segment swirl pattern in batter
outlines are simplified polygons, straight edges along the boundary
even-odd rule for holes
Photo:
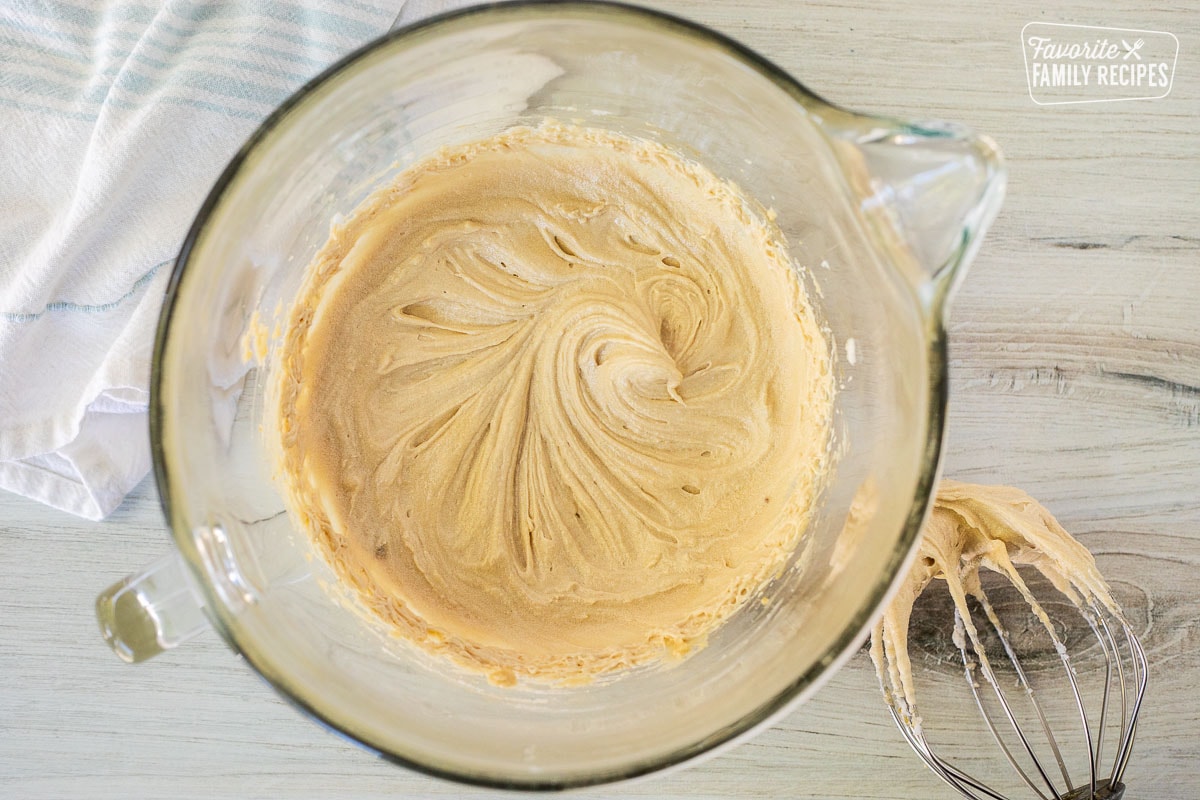
[[[827,345],[781,241],[735,188],[660,145],[593,129],[545,124],[448,150],[405,171],[393,185],[369,198],[331,237],[311,266],[281,349],[277,394],[284,474],[291,505],[342,579],[402,636],[505,684],[525,676],[567,683],[689,651],[783,565],[797,545],[828,457],[832,386]]]

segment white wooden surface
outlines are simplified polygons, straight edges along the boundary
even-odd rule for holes
[[[1152,683],[1128,780],[1131,797],[1200,797],[1200,459],[1200,112],[1200,13],[1130,2],[962,4],[933,0],[888,4],[675,0],[655,4],[713,25],[773,58],[818,92],[846,106],[909,117],[955,119],[994,136],[1009,157],[1008,203],[952,309],[953,394],[946,474],[984,482],[1012,482],[1039,496],[1094,553],[1143,634],[1152,662]],[[101,643],[93,620],[92,599],[106,585],[169,550],[153,487],[147,482],[105,524],[86,523],[11,496],[0,494],[0,797],[366,798],[475,796],[467,791],[391,767],[324,731],[285,705],[212,635],[135,668],[120,664]],[[584,792],[585,797],[950,798],[904,745],[884,712],[868,660],[860,653],[813,701],[755,740],[693,768],[628,786]],[[1018,32],[1030,20],[1169,30],[1181,40],[1173,93],[1163,100],[1076,107],[1037,107],[1027,94]]]

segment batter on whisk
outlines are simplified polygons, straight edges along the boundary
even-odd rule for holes
[[[929,521],[925,525],[916,562],[887,611],[874,628],[870,653],[889,699],[918,726],[913,676],[908,651],[908,630],[914,602],[934,579],[944,580],[965,625],[968,637],[977,638],[966,598],[971,595],[981,597],[980,572],[984,568],[999,572],[1021,585],[1016,565],[1031,565],[1079,607],[1095,602],[1115,613],[1117,606],[1090,552],[1073,538],[1041,504],[1019,489],[1003,486],[984,486],[944,479],[940,484]],[[1056,630],[1040,604],[1030,597],[1032,609],[1053,640],[1061,646]],[[988,658],[979,648],[978,657]]]

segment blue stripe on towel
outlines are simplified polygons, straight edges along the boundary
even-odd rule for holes
[[[10,98],[0,97],[0,106],[15,108],[22,111],[29,111],[37,113],[42,113],[66,119],[70,119],[88,123],[95,123],[98,118],[98,113],[81,111],[65,110],[42,105],[35,102],[19,101]]]
[[[32,313],[10,312],[0,312],[0,319],[21,323],[31,322],[43,316],[47,313],[65,311],[71,312],[102,313],[113,309],[132,297],[146,284],[153,278],[162,267],[172,263],[173,259],[161,263],[152,268],[136,280],[125,294],[115,300],[101,304],[82,304],[66,301],[58,301],[47,304],[41,311]]]

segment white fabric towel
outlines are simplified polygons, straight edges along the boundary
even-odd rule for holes
[[[255,126],[288,95],[329,64],[389,28],[404,0],[115,0],[18,0],[0,5],[0,323],[0,487],[94,520],[107,515],[150,469],[147,412],[151,350],[164,287],[186,229],[218,174]]]

